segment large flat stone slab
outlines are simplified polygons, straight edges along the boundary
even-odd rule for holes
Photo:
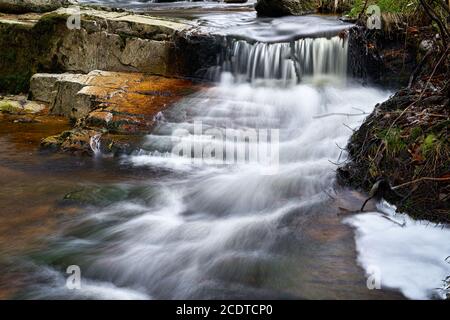
[[[183,31],[188,29],[195,25],[192,21],[176,18],[164,19],[147,15],[142,15],[125,11],[121,12],[108,11],[98,10],[94,8],[90,8],[85,6],[71,6],[66,8],[61,8],[55,11],[54,14],[67,15],[75,15],[80,14],[82,20],[99,18],[100,19],[105,20],[113,24],[121,22],[125,22],[129,23],[130,28],[145,28],[145,26],[151,27],[152,26],[166,32]]]
[[[190,81],[176,78],[169,78],[138,73],[96,71],[85,74],[73,74],[69,73],[57,74],[36,74],[31,78],[30,89],[30,95],[32,99],[50,104],[50,112],[54,114],[63,115],[70,118],[79,119],[85,117],[93,110],[100,109],[115,113],[124,113],[142,116],[150,119],[158,112],[187,94],[191,93],[200,88]]]

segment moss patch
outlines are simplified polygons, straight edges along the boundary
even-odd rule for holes
[[[386,13],[409,13],[413,12],[418,5],[418,0],[369,0],[367,6],[376,5],[380,7],[381,12]],[[355,0],[352,8],[347,14],[352,17],[357,17],[362,11],[364,7],[366,0]]]
[[[19,113],[22,109],[13,103],[12,102],[4,101],[0,101],[0,112],[9,113],[13,114],[14,113]]]

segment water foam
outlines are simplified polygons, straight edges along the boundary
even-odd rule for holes
[[[378,204],[378,209],[384,213],[374,212],[358,215],[345,220],[348,224],[356,228],[356,242],[358,253],[358,262],[367,270],[374,266],[380,270],[381,281],[382,287],[400,289],[405,296],[411,299],[445,298],[443,291],[439,288],[443,288],[443,281],[450,273],[450,263],[444,260],[450,255],[450,228],[443,226],[431,224],[427,221],[415,221],[406,215],[395,213],[395,208],[385,202]],[[393,220],[386,219],[386,215]]]

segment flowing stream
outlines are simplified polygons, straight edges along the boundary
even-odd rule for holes
[[[267,298],[358,297],[365,289],[363,273],[346,274],[346,266],[342,267],[343,278],[352,283],[353,291],[327,286],[337,277],[330,274],[330,269],[339,270],[339,249],[352,237],[344,238],[335,250],[313,241],[313,224],[329,215],[336,167],[333,163],[345,159],[339,146],[345,146],[351,132],[348,127],[357,127],[365,116],[350,117],[332,116],[333,112],[353,114],[370,111],[376,103],[388,98],[388,92],[360,85],[347,78],[347,39],[331,38],[307,38],[285,43],[230,41],[228,53],[221,65],[210,71],[217,81],[215,85],[184,99],[166,111],[139,153],[122,159],[123,163],[168,173],[157,179],[150,178],[138,190],[125,186],[118,186],[128,197],[102,207],[97,207],[53,241],[48,252],[38,254],[37,284],[28,289],[28,295],[34,298],[49,298],[75,296],[86,298]],[[173,154],[174,132],[184,132],[180,139],[204,150],[219,143],[196,131],[199,124],[205,129],[228,130],[236,136],[248,134],[249,130],[278,130],[278,153],[276,169],[268,173],[264,171],[266,164],[251,158],[224,164],[204,160],[201,153],[194,153],[194,158]],[[63,285],[65,279],[64,266],[70,264],[79,265],[82,271],[84,284],[81,290],[70,291]],[[261,141],[248,140],[247,150],[260,147]],[[227,136],[222,142],[225,148],[237,142]],[[321,272],[321,281],[314,275]]]
[[[29,273],[19,297],[33,298],[152,299],[272,298],[403,298],[398,292],[387,290],[368,290],[363,269],[356,264],[357,256],[352,229],[340,221],[338,206],[360,201],[351,191],[336,189],[335,180],[336,163],[342,162],[346,156],[343,150],[354,128],[358,127],[375,104],[389,98],[389,91],[362,85],[348,77],[348,42],[337,36],[338,22],[321,30],[333,32],[335,36],[319,37],[300,37],[292,22],[300,24],[321,20],[316,17],[287,18],[285,25],[268,33],[255,35],[254,41],[236,40],[231,41],[218,66],[210,70],[208,77],[214,81],[213,85],[183,99],[159,116],[157,128],[147,137],[141,151],[120,160],[120,166],[139,171],[139,178],[131,175],[117,182],[96,181],[95,188],[87,189],[89,204],[83,214],[67,222],[61,232],[50,239],[45,250],[37,250],[22,261]],[[243,160],[226,154],[227,161],[206,161],[203,153],[195,150],[231,150],[240,144],[234,138],[265,130],[277,133],[270,142],[251,139],[245,140]],[[82,273],[82,286],[80,290],[69,290],[66,285],[66,268],[71,265],[79,266]],[[251,151],[265,145],[275,146],[277,157],[269,164],[250,157]],[[171,151],[181,141],[190,148],[187,154],[175,154]],[[229,134],[220,141],[203,132],[207,131]],[[250,31],[255,29],[254,15],[248,25]],[[100,155],[93,160],[99,165],[105,160]],[[323,26],[331,25],[329,18],[322,18]],[[286,38],[286,29],[290,24],[291,30]],[[97,150],[96,141],[91,142]]]

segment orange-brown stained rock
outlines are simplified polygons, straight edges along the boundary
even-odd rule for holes
[[[118,135],[144,135],[150,133],[154,124],[154,119],[157,114],[169,107],[183,97],[202,89],[202,86],[185,79],[171,78],[147,75],[140,73],[93,71],[79,83],[83,86],[72,99],[79,101],[77,106],[89,112],[86,116],[78,120],[76,127],[70,131],[57,136],[49,137],[42,142],[42,146],[48,148],[86,153],[90,154],[89,140],[95,135],[108,133]],[[128,145],[121,142],[119,145]]]
[[[144,134],[150,131],[154,123],[154,116],[159,112],[164,110],[183,97],[200,89],[200,86],[194,84],[188,80],[146,75],[138,73],[130,73],[108,72],[99,71],[90,73],[91,76],[88,81],[88,85],[81,90],[78,94],[87,95],[94,101],[97,108],[88,115],[86,119],[86,126],[105,128],[110,132],[122,134]]]
[[[110,111],[147,116],[153,118],[153,116],[181,98],[200,89],[200,86],[194,84],[189,80],[146,75],[138,73],[98,72],[97,76],[94,74],[88,81],[88,86],[82,89],[82,93],[93,96],[100,105]]]

